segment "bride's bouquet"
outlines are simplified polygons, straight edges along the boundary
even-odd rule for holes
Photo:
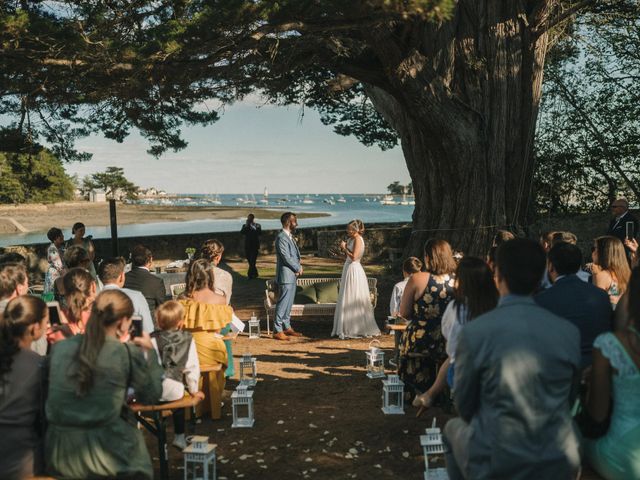
[[[344,239],[339,237],[334,242],[327,250],[330,257],[337,258],[343,258],[345,254],[343,246]]]

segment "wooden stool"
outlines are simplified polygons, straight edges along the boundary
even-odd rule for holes
[[[211,397],[209,393],[211,389],[209,387],[211,382],[213,381],[217,383],[215,376],[209,374],[220,372],[223,367],[222,363],[211,365],[201,365],[200,370],[202,381],[200,390],[205,393],[205,401],[208,401],[210,405],[210,412],[212,420],[221,418],[221,403],[222,399],[219,393],[222,390],[219,388],[213,389],[216,393],[215,397]]]
[[[402,334],[407,328],[407,324],[390,324],[386,326],[390,329],[390,330],[394,332],[394,347],[396,368],[399,368],[400,360],[400,341]]]
[[[166,432],[166,418],[172,415],[173,410],[185,408],[193,408],[202,401],[197,397],[186,396],[182,399],[157,405],[146,405],[138,403],[133,403],[128,406],[131,411],[135,413],[137,419],[151,434],[157,438],[158,442],[160,469],[160,479],[165,480],[169,478],[167,445]]]

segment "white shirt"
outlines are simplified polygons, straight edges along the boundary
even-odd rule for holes
[[[148,303],[142,293],[138,291],[126,288],[121,288],[114,284],[105,284],[102,290],[119,290],[126,294],[132,301],[134,309],[134,315],[142,316],[143,331],[144,331],[150,334],[155,330],[153,319],[149,308]]]
[[[389,310],[392,316],[400,311],[400,306],[403,293],[410,277],[407,277],[402,281],[395,284],[391,296]]]
[[[195,342],[192,338],[189,350],[187,360],[184,371],[184,375],[187,385],[189,393],[193,395],[198,392],[198,386],[200,374],[200,367]],[[183,399],[185,391],[184,383],[165,377],[162,384],[162,395],[159,401],[173,401]],[[151,341],[156,352],[159,365],[162,365],[161,359],[156,339],[152,337]]]
[[[232,292],[233,279],[230,273],[214,265],[214,289],[217,293],[221,293],[225,295],[227,305],[229,305]]]
[[[459,336],[464,325],[464,324],[458,321],[458,316],[459,308],[456,301],[450,301],[442,317],[441,328],[442,334],[447,341],[446,346],[446,351],[450,360],[450,364],[455,364],[455,355],[458,343]]]

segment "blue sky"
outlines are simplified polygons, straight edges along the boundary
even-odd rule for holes
[[[124,167],[126,177],[141,187],[156,187],[174,193],[262,193],[265,186],[273,193],[379,193],[386,192],[386,186],[396,180],[408,184],[410,180],[401,149],[397,147],[384,153],[377,147],[366,147],[352,137],[341,137],[320,122],[318,113],[307,108],[301,120],[300,108],[263,105],[257,100],[250,99],[225,108],[219,121],[210,126],[184,128],[183,134],[189,145],[186,149],[176,153],[171,152],[158,159],[147,154],[148,143],[135,132],[121,144],[96,136],[80,140],[77,145],[80,150],[94,153],[91,162],[67,164],[67,171],[80,177],[103,170],[110,165]]]

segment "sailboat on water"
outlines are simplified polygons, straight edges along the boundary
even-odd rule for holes
[[[269,197],[268,191],[266,186],[264,187],[263,198],[258,202],[261,204],[267,205],[269,204],[268,195]]]

